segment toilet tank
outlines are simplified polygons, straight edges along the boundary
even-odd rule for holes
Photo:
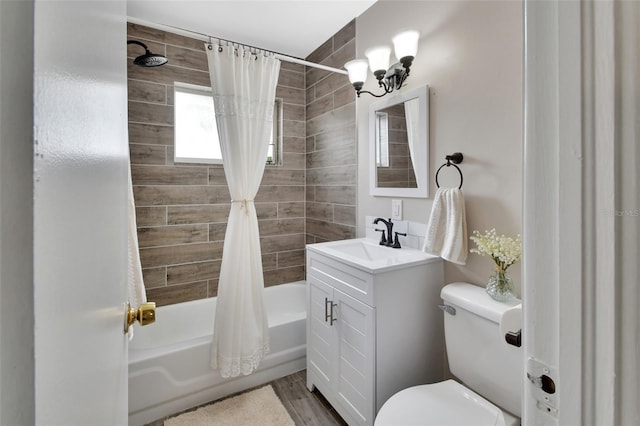
[[[500,331],[500,324],[504,312],[521,304],[520,300],[515,299],[506,303],[493,300],[486,293],[484,288],[465,283],[453,283],[444,287],[440,293],[445,304],[455,308],[455,313],[445,311],[444,318],[446,347],[450,371],[468,387],[501,408],[521,418],[521,402],[523,381],[524,363],[522,347],[518,347],[508,344]],[[517,328],[521,328],[521,311],[515,323]],[[513,310],[505,316],[513,321]]]

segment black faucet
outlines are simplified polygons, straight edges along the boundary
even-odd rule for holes
[[[392,235],[393,229],[393,224],[390,217],[388,221],[382,218],[376,218],[373,222],[374,225],[376,225],[380,222],[382,222],[386,225],[387,231],[387,239],[385,236],[384,230],[376,229],[376,231],[382,231],[382,237],[380,243],[380,245],[391,247],[393,246],[393,239]]]
[[[395,238],[393,243],[391,246],[391,241],[389,241],[389,245],[393,248],[401,248],[401,247],[398,236],[401,235],[401,236],[405,236],[408,234],[404,233],[395,232]]]
[[[385,230],[376,228],[375,230],[382,233],[381,239],[379,244],[385,246],[393,248],[401,248],[398,235],[405,236],[408,234],[404,233],[395,232],[395,239],[393,236],[393,225],[391,218],[387,220],[381,218],[377,218],[373,220],[373,224],[377,224],[382,221],[386,226],[387,234],[385,238]]]

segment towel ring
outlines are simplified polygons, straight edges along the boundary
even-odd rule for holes
[[[446,158],[447,162],[440,166],[437,171],[435,177],[436,185],[439,189],[440,187],[438,180],[438,174],[444,166],[448,167],[452,166],[456,168],[460,176],[460,184],[458,189],[461,189],[463,182],[463,175],[460,168],[455,164],[460,164],[463,159],[462,153],[458,152],[451,155],[447,155]]]

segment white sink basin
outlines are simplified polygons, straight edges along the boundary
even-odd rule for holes
[[[336,251],[367,261],[373,261],[397,257],[405,253],[397,249],[391,249],[391,248],[378,245],[374,245],[365,239],[365,240],[357,239],[359,240],[347,240],[341,244],[333,244],[330,248]]]
[[[415,249],[409,248],[396,249],[384,246],[380,246],[377,241],[365,238],[360,238],[307,245],[307,249],[318,252],[342,262],[371,273],[381,272],[404,267],[420,263],[425,263],[439,259],[439,258]]]

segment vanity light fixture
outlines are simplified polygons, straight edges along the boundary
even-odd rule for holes
[[[417,53],[419,34],[417,31],[409,30],[400,33],[393,37],[394,50],[398,62],[389,67],[390,48],[386,46],[380,46],[371,48],[365,51],[365,55],[369,60],[357,59],[348,62],[343,66],[348,70],[349,79],[356,91],[358,98],[363,93],[367,93],[375,97],[381,97],[396,90],[401,88],[404,82],[409,75],[411,64]],[[361,90],[367,78],[367,67],[369,67],[378,81],[379,87],[383,88],[384,92],[378,95],[368,91]]]

